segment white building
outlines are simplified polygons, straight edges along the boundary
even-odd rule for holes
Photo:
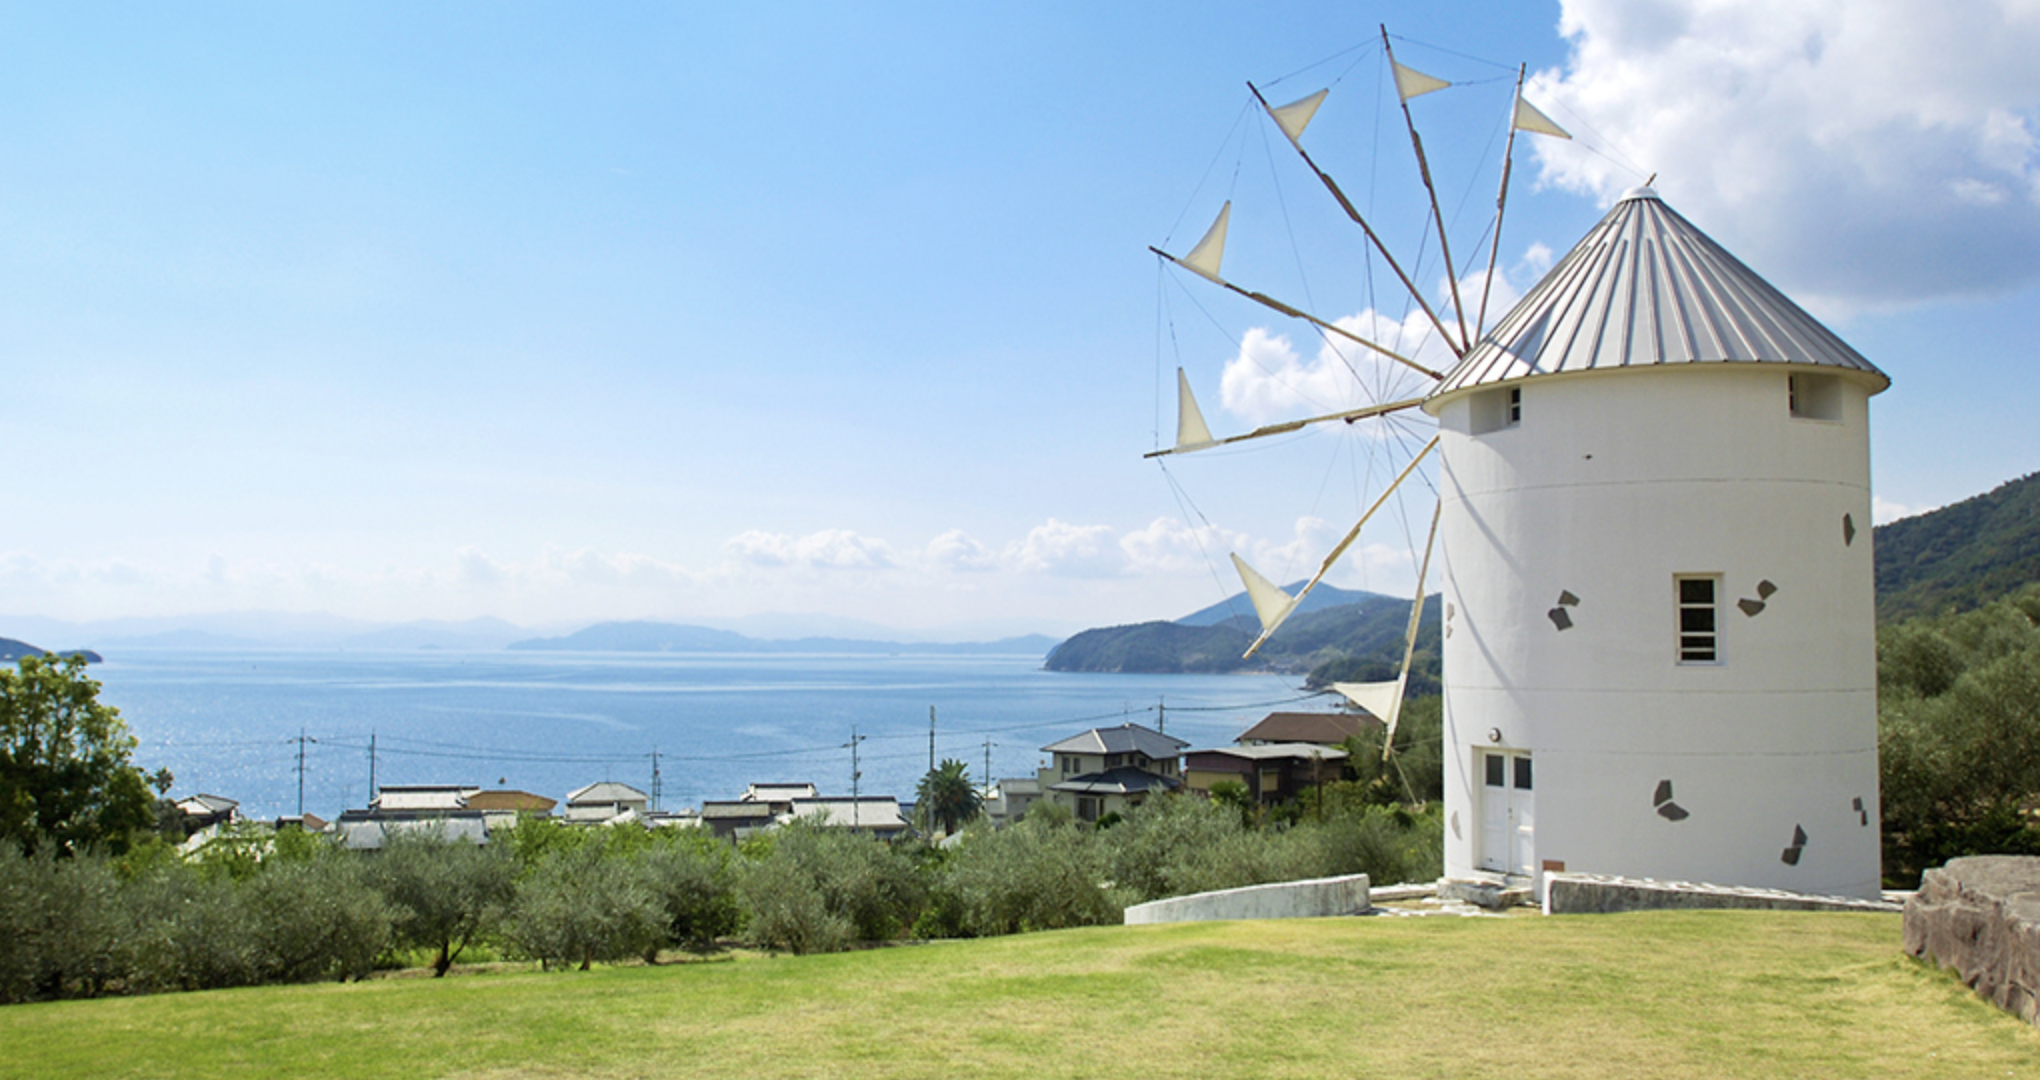
[[[1874,897],[1880,884],[1868,400],[1890,381],[1875,367],[1643,188],[1630,193],[1449,375],[1423,407],[1440,421],[1447,877],[1557,869]]]

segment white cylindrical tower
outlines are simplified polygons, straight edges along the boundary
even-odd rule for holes
[[[1643,188],[1630,193],[1450,374],[1424,406],[1440,423],[1444,624],[1446,876],[1536,875],[1547,868],[1872,898],[1880,887],[1873,571],[1867,400],[1889,381],[1871,364]]]

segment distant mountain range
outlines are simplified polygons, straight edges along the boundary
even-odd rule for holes
[[[754,639],[734,632],[689,625],[646,621],[604,622],[562,637],[528,639],[508,644],[511,650],[700,653],[839,654],[1044,655],[1057,643],[1045,635],[1028,635],[978,643],[908,643],[825,637],[810,637],[787,640]]]
[[[491,651],[501,649],[798,653],[1045,654],[1057,639],[1042,635],[993,636],[967,643],[914,640],[915,634],[857,620],[819,616],[767,615],[732,621],[772,636],[754,637],[724,629],[656,622],[610,622],[555,637],[496,618],[381,624],[320,614],[240,612],[181,617],[135,618],[81,624],[28,616],[0,616],[0,629],[35,641],[90,642],[100,651],[149,650],[259,650],[263,649]],[[996,623],[940,630],[949,635],[1000,629]],[[824,627],[841,633],[788,634],[802,627]]]

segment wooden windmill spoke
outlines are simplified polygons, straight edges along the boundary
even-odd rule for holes
[[[1412,459],[1399,475],[1390,483],[1345,536],[1326,557],[1313,577],[1270,618],[1269,612],[1261,611],[1264,628],[1262,633],[1243,654],[1243,658],[1252,657],[1338,561],[1356,540],[1369,520],[1416,470],[1425,457],[1438,446],[1439,440],[1435,435]],[[1250,591],[1254,581],[1249,579]]]
[[[1225,438],[1178,445],[1144,454],[1145,459],[1220,447],[1299,430],[1309,425],[1341,420],[1351,423],[1363,419],[1385,415],[1421,406],[1423,398],[1412,398],[1332,413],[1324,415],[1263,426],[1246,433]]]
[[[1340,336],[1435,380],[1443,380],[1443,374],[1380,344],[1259,292],[1248,290],[1223,279],[1212,272],[1192,266],[1188,262],[1151,246],[1150,251],[1174,264],[1182,266],[1234,293],[1278,312],[1310,323],[1326,332]]]

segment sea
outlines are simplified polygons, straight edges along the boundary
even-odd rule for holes
[[[1328,707],[1301,689],[1299,676],[1090,674],[1046,672],[1040,656],[701,654],[492,651],[211,651],[191,649],[118,651],[90,668],[102,701],[117,708],[138,742],[135,764],[172,771],[175,797],[205,792],[238,800],[245,815],[260,819],[306,811],[327,818],[366,804],[377,784],[454,784],[523,790],[564,801],[568,792],[597,781],[616,780],[657,795],[662,810],[698,808],[703,800],[737,798],[751,782],[812,782],[826,795],[875,794],[910,799],[932,756],[964,761],[972,779],[1029,776],[1046,760],[1040,748],[1093,727],[1139,722],[1200,746],[1224,745],[1271,710]]]

